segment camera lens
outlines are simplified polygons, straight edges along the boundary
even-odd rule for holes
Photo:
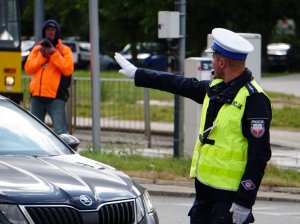
[[[45,38],[41,45],[44,47],[51,47],[51,40],[47,38]]]

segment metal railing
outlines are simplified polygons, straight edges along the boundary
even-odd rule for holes
[[[155,132],[151,128],[152,124],[155,127],[159,126],[159,122],[150,122],[149,88],[135,88],[132,79],[125,79],[101,78],[100,85],[100,124],[101,130],[109,130],[123,132],[144,132],[148,143],[148,147],[151,147],[151,134]],[[86,77],[73,77],[71,86],[69,91],[70,95],[67,105],[67,114],[70,133],[74,132],[77,129],[90,129],[92,126],[92,114],[91,79]],[[28,89],[31,76],[24,75],[22,78],[22,86],[24,95],[24,99],[22,105],[24,108],[29,109],[30,94]],[[162,128],[158,127],[156,130],[160,129],[159,132],[168,134],[172,134],[173,129],[169,126]],[[51,125],[51,121],[48,117],[45,121]]]

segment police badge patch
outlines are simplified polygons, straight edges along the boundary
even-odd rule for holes
[[[251,125],[250,129],[251,133],[255,138],[259,138],[262,137],[265,132],[265,127],[264,120],[253,120],[251,121]]]
[[[253,180],[245,180],[240,183],[243,185],[243,186],[245,190],[251,190],[256,188],[253,182],[251,181]]]

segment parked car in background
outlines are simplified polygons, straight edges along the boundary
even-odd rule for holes
[[[156,42],[141,42],[136,45],[137,53],[138,66],[142,66],[147,68],[151,68],[159,70],[167,70],[168,62],[167,51],[167,47],[164,45],[160,43]],[[132,61],[132,53],[131,44],[127,44],[122,50],[120,53],[124,56],[127,60]]]
[[[88,224],[92,223],[111,224],[159,224],[158,218],[146,189],[134,182],[130,177],[108,165],[84,157],[73,150],[78,146],[79,142],[74,136],[63,134],[59,136],[31,114],[5,97],[0,96],[0,114],[4,119],[0,119],[0,192],[0,223],[39,224]]]
[[[267,45],[267,59],[269,71],[273,72],[274,71],[286,71],[284,70],[292,71],[300,69],[300,48],[294,45],[286,43],[272,43]]]
[[[35,41],[33,40],[24,40],[22,41],[21,42],[21,49],[22,63],[22,67],[23,67],[29,54],[31,50],[35,44]]]
[[[76,68],[89,68],[90,64],[90,53],[91,45],[89,42],[70,40],[62,40],[63,43],[71,48],[73,54],[74,62]],[[103,70],[110,70],[118,68],[117,62],[111,57],[107,55],[103,54],[100,53],[99,59],[100,61],[100,69]]]

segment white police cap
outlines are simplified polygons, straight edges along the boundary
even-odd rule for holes
[[[216,28],[212,30],[213,44],[210,48],[205,51],[206,52],[211,53],[215,51],[219,52],[223,56],[237,60],[245,60],[247,56],[247,54],[254,50],[254,48],[252,44],[247,40],[238,34],[226,29],[222,28]]]

